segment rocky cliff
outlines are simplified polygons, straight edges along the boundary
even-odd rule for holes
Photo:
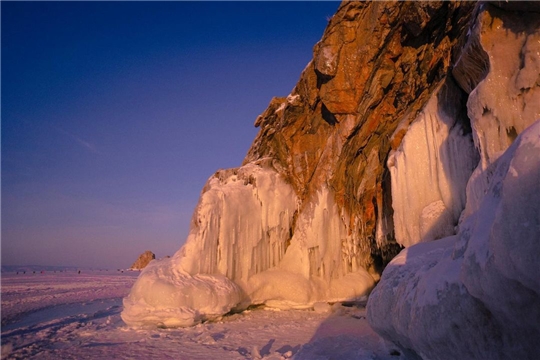
[[[538,88],[539,63],[537,14],[505,4],[488,4],[469,2],[344,2],[330,21],[321,41],[314,48],[314,55],[289,97],[273,99],[254,124],[261,129],[240,168],[219,171],[206,183],[193,216],[190,234],[184,247],[172,258],[154,263],[145,270],[124,302],[123,320],[130,324],[160,323],[165,326],[185,326],[254,304],[289,308],[308,307],[317,301],[341,301],[368,295],[386,265],[400,250],[418,243],[445,243],[460,230],[460,223],[476,213],[489,189],[495,162],[505,149],[540,115]],[[390,339],[402,343],[384,316],[372,317],[374,326]],[[387,270],[377,290],[400,281],[387,279]],[[379,292],[379,299],[394,297]]]
[[[329,220],[340,232],[333,235],[353,250],[346,261],[377,271],[405,245],[412,241],[401,231],[402,225],[398,214],[399,228],[394,227],[390,169],[385,166],[388,160],[395,162],[392,152],[399,149],[409,125],[421,117],[423,124],[416,130],[425,134],[417,139],[429,147],[438,146],[437,142],[446,141],[447,155],[471,158],[474,151],[465,106],[465,94],[447,74],[452,60],[459,48],[460,35],[464,33],[473,7],[471,3],[356,2],[343,4],[330,22],[322,40],[314,47],[314,57],[303,72],[298,84],[287,98],[274,98],[268,108],[254,123],[261,128],[244,164],[265,160],[293,187],[300,204],[292,219],[295,224],[311,217],[311,206],[320,202],[321,192],[327,192],[336,207],[335,221]],[[452,195],[444,198],[445,206],[452,210],[450,222],[455,224],[462,208],[465,183],[476,163],[471,161],[460,165],[457,172],[443,170],[425,186],[446,187],[448,182],[455,183]],[[432,198],[418,199],[418,207],[442,199],[444,193]],[[417,159],[422,154],[410,154]],[[293,227],[292,237],[299,227]],[[425,109],[431,98],[430,109]]]

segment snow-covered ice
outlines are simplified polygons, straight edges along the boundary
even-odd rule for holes
[[[116,299],[123,296],[130,289],[139,273],[128,271],[124,272],[108,270],[98,271],[90,271],[82,270],[80,274],[75,270],[59,272],[45,271],[44,273],[28,271],[26,274],[13,272],[2,272],[1,287],[1,296],[2,323],[3,329],[6,324],[12,323],[25,314],[43,309],[49,309],[55,306],[77,303],[89,302],[99,299]]]
[[[168,358],[181,359],[311,359],[405,359],[395,347],[387,345],[367,324],[365,310],[362,304],[335,304],[317,303],[316,309],[281,311],[257,308],[226,316],[213,322],[205,322],[189,328],[150,328],[130,327],[121,320],[122,301],[139,272],[107,273],[102,272],[27,274],[2,273],[2,359],[157,359]]]

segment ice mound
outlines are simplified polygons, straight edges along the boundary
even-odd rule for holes
[[[268,306],[280,309],[303,309],[312,308],[315,303],[323,301],[328,302],[332,302],[357,299],[368,294],[375,284],[373,277],[367,271],[360,269],[353,273],[349,273],[342,277],[337,279],[333,279],[327,282],[318,277],[311,277],[290,271],[286,271],[279,269],[272,269],[257,275],[250,279],[249,288],[250,301],[255,304],[264,304]]]
[[[347,231],[334,200],[334,195],[327,188],[317,193],[315,201],[300,211],[295,191],[269,164],[251,163],[236,169],[221,170],[208,180],[194,214],[189,235],[185,245],[170,259],[152,263],[140,276],[124,303],[123,320],[133,326],[154,325],[169,327],[188,326],[223,315],[235,309],[242,309],[252,304],[263,304],[281,309],[300,308],[311,308],[315,302],[349,300],[365,296],[374,286],[375,280],[361,265],[357,258],[361,255],[356,247],[347,240]]]
[[[540,253],[540,133],[539,120],[517,137],[512,146],[495,161],[490,185],[477,211],[465,220],[458,235],[431,242],[418,244],[404,250],[387,266],[378,285],[371,294],[368,303],[368,321],[378,333],[398,344],[410,355],[417,355],[426,359],[482,358],[487,359],[534,359],[540,352],[540,277],[540,263],[537,258]]]
[[[191,326],[202,321],[214,319],[230,311],[240,303],[244,297],[241,289],[233,282],[221,275],[192,275],[175,269],[172,265],[173,259],[169,258],[152,262],[141,274],[128,296],[124,300],[124,310],[121,315],[125,323],[135,326],[145,326],[180,327]]]

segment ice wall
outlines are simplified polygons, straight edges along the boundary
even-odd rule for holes
[[[467,182],[478,161],[478,156],[473,144],[472,137],[465,124],[469,121],[458,111],[462,107],[461,92],[453,82],[447,81],[436,90],[425,107],[409,127],[398,149],[390,153],[387,163],[391,175],[392,205],[394,212],[395,235],[397,242],[406,247],[419,242],[437,239],[454,234],[454,229],[465,206],[465,191]]]
[[[490,186],[477,211],[465,220],[458,235],[409,247],[400,253],[385,269],[381,281],[371,294],[368,303],[368,321],[378,333],[397,344],[412,358],[418,356],[425,359],[536,359],[540,350],[540,277],[540,263],[537,258],[540,252],[540,122],[539,120],[519,136],[511,147],[495,162]]]
[[[249,164],[240,168],[219,171],[207,182],[193,216],[190,233],[184,247],[180,251],[177,257],[178,266],[190,274],[208,274],[219,273],[240,284],[245,287],[249,277],[279,264],[289,243],[293,217],[298,205],[295,193],[289,185],[272,169],[254,164]]]
[[[331,191],[324,187],[316,196],[315,200],[308,202],[308,206],[300,211],[289,247],[277,269],[258,275],[251,279],[249,290],[254,303],[264,303],[282,308],[293,307],[297,308],[306,307],[318,301],[331,301],[350,300],[366,295],[374,284],[374,278],[361,266],[362,250],[359,245],[348,232],[344,220],[345,216],[341,216]]]

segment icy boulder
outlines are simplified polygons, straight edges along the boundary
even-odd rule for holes
[[[383,273],[381,281],[371,294],[368,303],[368,321],[378,333],[402,347],[407,354],[428,359],[473,359],[536,359],[540,353],[540,272],[540,205],[540,120],[517,137],[514,143],[495,163],[490,185],[477,211],[464,222],[458,235],[431,242],[418,244],[404,250],[390,263]]]
[[[234,282],[219,274],[209,275],[205,274],[193,275],[183,272],[173,265],[173,258],[152,261],[140,275],[130,292],[129,296],[123,300],[124,310],[121,315],[122,319],[128,324],[134,326],[184,327],[194,325],[202,321],[215,319],[230,311],[241,303],[244,298],[243,292]]]

